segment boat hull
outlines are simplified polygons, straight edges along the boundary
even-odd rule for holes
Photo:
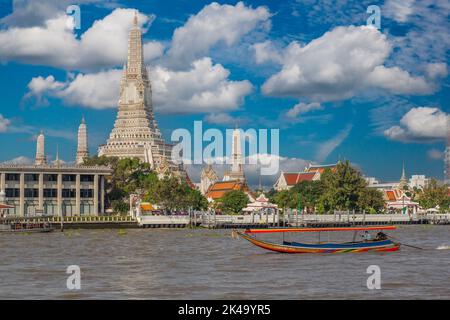
[[[261,248],[275,252],[286,253],[350,253],[373,252],[389,252],[398,251],[400,247],[400,244],[389,241],[371,242],[364,243],[364,242],[353,245],[327,244],[320,244],[314,245],[297,243],[289,245],[281,244],[277,244],[257,239],[240,232],[236,233],[244,239]]]

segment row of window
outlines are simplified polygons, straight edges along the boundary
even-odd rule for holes
[[[76,204],[63,202],[61,208],[64,216],[85,215],[90,215],[94,214],[94,204],[90,201],[81,201],[79,210],[78,211],[75,205]],[[54,216],[60,214],[58,209],[58,205],[53,202],[44,201],[43,211],[43,215]],[[25,202],[24,207],[24,212],[25,216],[35,216],[38,204],[35,202]],[[19,203],[7,203],[14,206],[14,208],[8,209],[8,215],[20,215]]]
[[[20,181],[20,174],[16,173],[7,173],[5,176],[5,180],[8,181]],[[58,176],[57,174],[44,174],[43,178],[45,182],[57,182]],[[39,181],[39,174],[31,174],[28,173],[24,174],[24,180],[28,182],[29,181]],[[62,181],[71,181],[75,182],[76,180],[76,175],[74,174],[63,174],[62,177]],[[80,181],[83,182],[90,182],[94,181],[94,175],[80,175]]]
[[[34,188],[24,188],[24,198],[39,198],[39,190]],[[20,188],[5,188],[5,194],[7,198],[15,198],[20,197]],[[43,191],[43,198],[57,198],[57,189],[45,188]],[[62,189],[62,198],[76,198],[76,189]],[[94,193],[93,189],[80,189],[80,198],[93,198]]]

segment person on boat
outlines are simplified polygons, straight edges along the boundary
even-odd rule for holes
[[[360,236],[365,240],[363,241],[371,241],[372,239],[372,235],[366,230],[363,235]]]
[[[374,240],[375,241],[379,241],[386,240],[388,238],[386,234],[382,232],[378,232]]]

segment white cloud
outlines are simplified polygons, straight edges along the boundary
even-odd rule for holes
[[[113,69],[113,70],[99,72],[94,74],[79,74],[62,90],[55,95],[61,98],[69,105],[78,105],[85,107],[97,109],[112,108],[117,106],[120,78],[122,74],[122,70]]]
[[[433,149],[428,150],[427,155],[429,159],[434,160],[442,160],[444,157],[444,152],[440,150],[436,149],[433,148]]]
[[[54,97],[62,99],[66,105],[77,105],[94,109],[113,108],[117,106],[118,94],[120,79],[122,72],[121,70],[114,69],[112,70],[89,74],[79,74],[73,79],[63,82],[56,81],[51,75],[44,78],[40,76],[33,78],[28,85],[29,91],[25,97],[28,98],[35,97],[40,102],[45,101],[46,96]]]
[[[95,70],[121,65],[125,62],[127,55],[127,45],[128,34],[131,27],[135,10],[129,9],[116,9],[102,19],[97,21],[78,38],[71,28],[67,27],[69,17],[62,13],[45,21],[44,25],[28,27],[13,27],[0,31],[0,62],[17,61],[31,64],[51,66],[71,70]],[[145,59],[149,61],[161,56],[163,52],[163,44],[154,41],[143,44],[146,51]],[[141,26],[150,22],[150,17],[139,13],[138,18]]]
[[[409,16],[414,13],[414,4],[415,0],[387,0],[384,5],[382,11],[386,16],[392,18],[397,21],[403,23],[407,21]]]
[[[26,165],[30,165],[34,163],[34,160],[30,158],[24,156],[20,156],[15,158],[4,162],[6,164]]]
[[[44,25],[45,21],[56,16],[57,14],[65,11],[68,6],[74,4],[74,0],[47,0],[43,1],[29,0],[6,0],[6,2],[12,2],[13,6],[13,12],[9,15],[0,19],[0,23],[8,26],[23,27],[27,27]],[[85,5],[90,4],[101,7],[113,8],[117,6],[117,0],[111,0],[105,1],[103,0],[77,0],[76,5]]]
[[[302,102],[297,104],[285,113],[288,118],[295,118],[300,115],[316,110],[323,110],[323,108],[321,104],[315,102],[307,104]]]
[[[0,115],[0,134],[1,132],[5,132],[7,131],[9,126],[11,123],[12,122],[8,119],[4,118],[4,117],[1,113]]]
[[[219,64],[213,64],[210,58],[203,58],[192,63],[191,68],[186,71],[173,71],[160,66],[155,67],[151,72],[154,104],[158,110],[164,113],[178,113],[209,112],[213,110],[219,113],[225,111],[236,110],[242,104],[245,97],[251,93],[253,86],[248,80],[238,81],[232,81],[228,79],[230,72]]]
[[[255,60],[257,64],[261,64],[269,62],[275,62],[281,64],[282,64],[283,60],[283,55],[278,48],[274,45],[272,41],[268,40],[263,42],[252,45],[251,48],[253,49],[254,53]]]
[[[361,26],[350,26],[346,27],[337,27],[318,38],[313,40],[303,47],[294,42],[289,45],[283,54],[283,63],[281,71],[270,77],[262,86],[263,94],[277,96],[290,96],[300,98],[306,97],[316,101],[331,101],[349,98],[367,89],[382,89],[395,94],[425,94],[433,91],[434,86],[426,83],[422,77],[414,77],[407,72],[397,67],[387,68],[383,64],[390,53],[391,47],[385,36],[373,27]]]
[[[339,146],[341,145],[343,141],[347,138],[350,133],[353,126],[352,124],[349,124],[341,131],[334,137],[327,141],[321,144],[318,148],[316,154],[316,162],[317,160],[320,164],[321,163],[326,160],[331,153]]]
[[[162,113],[188,113],[203,112],[207,113],[213,110],[217,112],[235,110],[242,104],[244,99],[252,90],[253,86],[249,81],[232,81],[228,79],[230,72],[219,64],[213,64],[210,58],[203,58],[193,63],[189,71],[173,71],[157,65],[150,73],[152,85],[153,104],[156,110]],[[41,98],[44,94],[62,99],[66,105],[77,105],[89,108],[101,109],[117,107],[119,87],[122,71],[117,69],[88,74],[78,74],[75,78],[63,83],[54,80],[53,76],[33,78],[28,86],[30,90],[26,96]]]
[[[448,72],[446,63],[431,63],[426,65],[426,72],[429,78],[433,79],[436,78],[441,77],[443,78],[447,76]]]
[[[212,113],[207,115],[206,115],[204,119],[205,121],[211,124],[224,125],[234,126],[235,125],[241,125],[247,122],[246,121],[246,120],[242,118],[238,117],[234,117],[229,114],[225,113]]]
[[[417,107],[409,110],[400,120],[400,124],[389,128],[384,131],[384,135],[389,139],[407,142],[408,141],[430,141],[438,139],[443,139],[446,137],[447,127],[447,123],[449,120],[449,115],[437,108],[433,107]]]
[[[205,7],[195,15],[190,17],[188,21],[183,26],[176,29],[173,35],[171,46],[168,53],[168,56],[171,66],[182,67],[186,67],[191,62],[207,55],[210,49],[215,45],[219,43],[223,43],[229,46],[236,44],[242,37],[258,27],[266,27],[270,26],[270,13],[267,8],[261,6],[254,9],[250,7],[245,6],[242,2],[238,2],[235,6],[226,4],[224,6],[214,2]]]

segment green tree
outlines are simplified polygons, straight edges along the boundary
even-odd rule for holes
[[[293,193],[288,190],[281,190],[274,195],[271,200],[274,203],[278,205],[278,207],[283,209],[283,213],[287,208],[292,208],[290,209],[296,208],[295,200],[293,196]]]
[[[367,183],[360,172],[351,166],[350,161],[339,162],[334,170],[326,169],[321,177],[324,189],[319,201],[323,211],[328,212],[334,209],[341,210],[348,210],[357,209],[359,197],[363,189],[366,188]]]
[[[357,207],[362,210],[366,210],[366,212],[371,213],[376,213],[382,211],[384,208],[385,203],[383,197],[383,193],[377,189],[365,187],[366,188],[361,189],[360,192],[357,204]]]
[[[147,190],[144,200],[157,204],[164,208],[166,211],[170,212],[178,210],[185,211],[190,208],[194,210],[203,210],[207,209],[208,205],[207,199],[197,190],[192,189],[186,182],[182,181],[175,177],[167,176],[162,179],[157,181],[151,188]]]
[[[449,210],[450,201],[449,192],[448,186],[441,184],[435,179],[431,179],[427,185],[423,188],[422,192],[417,195],[417,199],[421,206],[426,209],[433,208],[439,206],[442,212]]]
[[[302,208],[308,208],[314,210],[318,204],[321,196],[324,191],[324,185],[322,181],[301,181],[293,187],[290,191],[293,195],[291,196],[298,207],[298,203],[300,200]]]
[[[208,202],[206,198],[203,196],[199,190],[193,189],[186,185],[187,189],[186,188],[187,193],[188,201],[190,207],[194,210],[207,210],[208,206]]]
[[[129,204],[121,200],[113,200],[111,204],[111,206],[114,212],[121,214],[123,214],[122,215],[127,213],[129,209]]]
[[[249,200],[248,196],[244,192],[236,190],[235,190],[225,193],[225,195],[220,199],[219,200],[219,208],[224,212],[228,214],[236,214],[240,213],[243,208],[248,204]]]
[[[138,191],[144,192],[152,188],[158,180],[157,176],[150,168],[149,164],[141,162],[138,158],[129,158],[121,159],[114,157],[95,156],[84,159],[84,165],[92,166],[95,165],[109,166],[113,171],[111,176],[107,178],[105,186],[106,192],[106,205],[111,207],[115,213],[126,213],[128,210],[129,195]]]

